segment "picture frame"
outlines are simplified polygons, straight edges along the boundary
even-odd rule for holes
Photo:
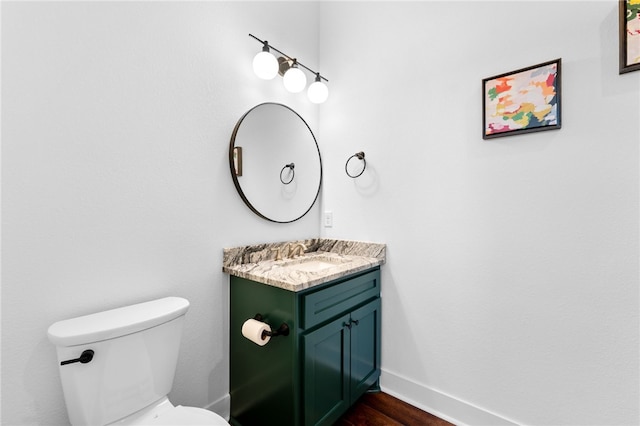
[[[482,80],[483,118],[483,139],[488,139],[540,131],[561,129],[561,58],[553,60],[491,77]]]
[[[640,0],[619,0],[619,74],[640,70]]]

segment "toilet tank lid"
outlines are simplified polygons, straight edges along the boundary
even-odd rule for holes
[[[168,322],[185,314],[189,306],[188,300],[178,297],[168,297],[160,299],[123,307],[83,316],[56,322],[48,328],[48,339],[57,346],[73,346],[111,339],[140,331]]]

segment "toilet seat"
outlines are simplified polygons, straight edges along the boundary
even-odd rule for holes
[[[205,409],[193,407],[187,407],[178,405],[178,406],[163,411],[154,418],[150,420],[145,424],[157,426],[204,426],[223,425],[228,426],[229,424],[224,418],[213,412]]]

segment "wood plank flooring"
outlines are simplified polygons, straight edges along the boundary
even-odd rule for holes
[[[390,395],[381,392],[379,393],[372,393],[363,395],[353,407],[340,419],[336,422],[334,426],[453,426],[452,424],[431,414],[402,401]]]

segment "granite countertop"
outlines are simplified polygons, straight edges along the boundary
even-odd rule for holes
[[[384,264],[386,260],[386,244],[342,240],[324,239],[310,239],[286,242],[255,245],[224,249],[223,271],[229,274],[291,291],[299,291],[343,277],[348,275]],[[283,251],[287,244],[292,247],[301,242],[307,247],[303,256],[276,260],[277,250]]]

